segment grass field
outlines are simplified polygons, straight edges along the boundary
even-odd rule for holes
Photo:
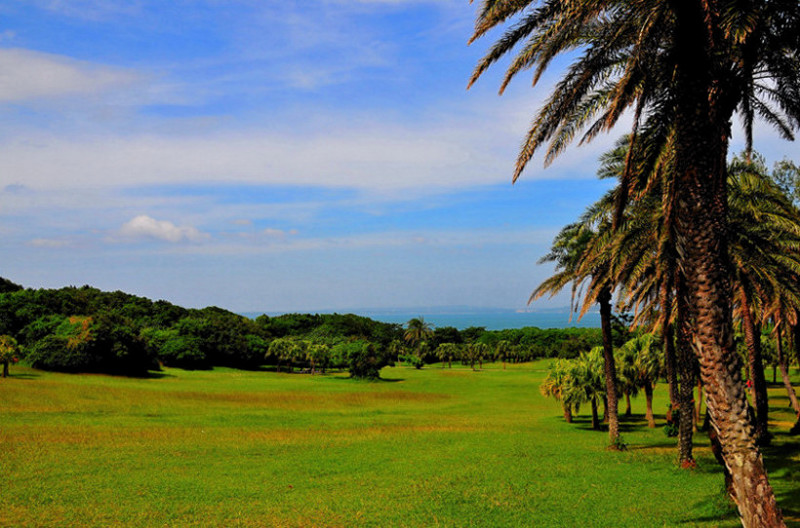
[[[348,380],[344,374],[317,376],[226,370],[196,372],[168,369],[150,379],[55,374],[14,367],[11,378],[0,381],[0,527],[57,526],[200,526],[549,527],[572,526],[646,527],[669,526],[738,526],[737,516],[721,494],[722,477],[702,434],[696,439],[697,471],[678,470],[673,439],[645,427],[643,400],[634,400],[634,418],[622,424],[628,452],[606,452],[607,433],[590,431],[586,409],[572,426],[563,422],[557,402],[542,398],[537,391],[547,365],[546,361],[502,370],[497,364],[483,370],[387,368],[382,371],[385,381],[371,383]],[[800,442],[782,433],[792,424],[785,395],[777,384],[770,389],[776,445],[765,453],[772,480],[790,526],[800,526]],[[657,388],[656,410],[666,409],[665,385]]]

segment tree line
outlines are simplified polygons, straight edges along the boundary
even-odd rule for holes
[[[474,366],[486,361],[523,362],[542,357],[573,357],[599,343],[599,329],[541,329],[533,327],[498,331],[475,327],[460,330],[453,327],[432,328],[420,318],[409,322],[408,328],[351,314],[286,314],[272,317],[264,315],[251,319],[217,307],[187,309],[162,300],[156,301],[118,291],[106,292],[87,286],[56,289],[26,289],[6,279],[0,279],[0,335],[11,340],[0,360],[6,367],[14,358],[23,359],[35,368],[65,372],[89,372],[142,376],[162,365],[187,369],[206,369],[219,366],[247,369],[270,368],[281,371],[320,373],[330,369],[347,369],[356,377],[377,377],[381,367],[398,362],[419,367],[439,361],[458,362]],[[412,337],[415,321],[422,321],[422,332]]]

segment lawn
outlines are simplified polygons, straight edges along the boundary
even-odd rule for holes
[[[230,526],[519,527],[601,526],[626,527],[685,526],[739,526],[735,513],[721,494],[722,477],[703,434],[696,437],[697,470],[678,470],[673,439],[645,427],[643,399],[634,400],[634,416],[622,424],[628,452],[606,451],[607,433],[590,431],[586,409],[572,425],[564,423],[557,402],[541,397],[538,390],[547,362],[503,368],[491,364],[484,370],[397,367],[383,369],[384,382],[359,382],[340,374],[320,376],[222,369],[192,372],[169,368],[149,379],[52,374],[14,366],[11,378],[0,381],[0,526]],[[776,446],[766,452],[771,478],[790,525],[800,527],[800,442],[784,434],[792,421],[779,385],[770,387]],[[666,409],[665,385],[657,387],[656,411]]]

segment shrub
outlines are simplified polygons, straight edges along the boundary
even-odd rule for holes
[[[389,365],[390,361],[387,355],[380,350],[375,344],[364,341],[355,341],[339,345],[350,375],[354,378],[371,379],[378,379],[380,371],[383,367]]]
[[[34,368],[64,372],[93,372],[136,376],[145,375],[148,370],[158,368],[155,357],[148,353],[143,340],[136,335],[125,322],[111,316],[101,315],[96,320],[91,317],[72,317],[66,320],[56,329],[56,333],[45,337],[34,344],[27,358]]]

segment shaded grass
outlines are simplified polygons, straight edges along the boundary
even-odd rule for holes
[[[15,368],[15,376],[0,383],[0,487],[4,508],[0,509],[0,526],[460,526],[642,526],[739,526],[735,514],[721,493],[722,477],[702,435],[695,441],[699,470],[686,472],[676,468],[674,442],[659,429],[649,431],[641,413],[623,422],[629,452],[606,452],[607,434],[588,430],[585,413],[572,425],[563,423],[557,402],[540,397],[537,386],[545,374],[546,362],[502,368],[496,364],[479,373],[468,369],[406,368],[383,369],[385,377],[401,380],[393,383],[356,382],[341,375],[309,376],[221,369],[199,372],[168,369],[161,378],[128,379],[105,376],[69,376]],[[765,455],[781,505],[795,522],[800,489],[797,439],[779,434]],[[790,420],[775,392],[773,418],[778,425]],[[665,407],[663,386],[658,387],[656,409]],[[643,401],[634,401],[634,410],[643,412]]]

